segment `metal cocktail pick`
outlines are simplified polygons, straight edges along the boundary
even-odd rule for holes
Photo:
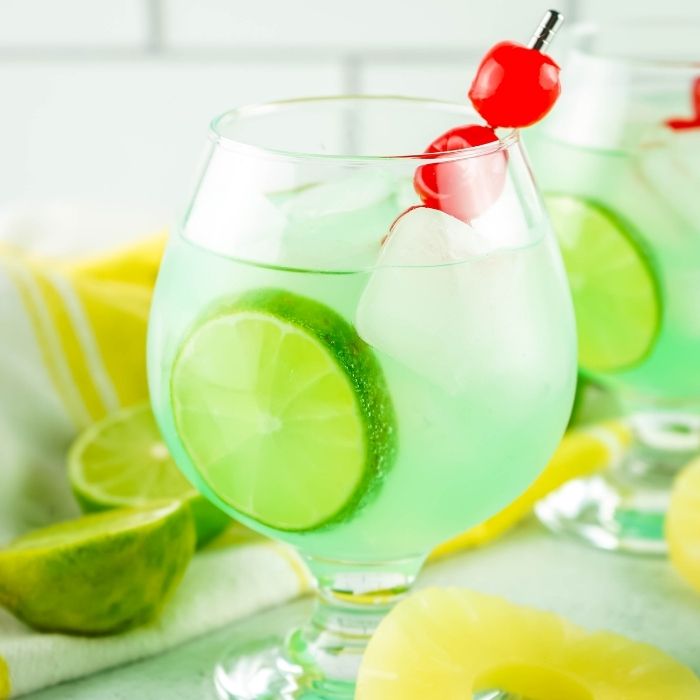
[[[539,25],[528,44],[528,48],[539,51],[543,51],[549,44],[563,22],[564,18],[560,12],[550,9],[545,14]]]

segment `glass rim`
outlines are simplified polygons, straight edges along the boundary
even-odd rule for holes
[[[244,154],[281,160],[306,161],[319,161],[338,164],[342,163],[364,165],[394,161],[418,161],[424,165],[480,157],[507,150],[519,141],[518,129],[506,129],[504,135],[496,141],[463,149],[450,150],[438,153],[376,154],[359,155],[353,154],[310,152],[273,148],[250,143],[227,136],[222,131],[223,123],[316,104],[322,105],[354,102],[377,103],[386,102],[420,106],[431,109],[461,113],[466,117],[476,118],[485,126],[477,112],[467,104],[426,98],[397,95],[341,94],[304,97],[253,103],[228,110],[212,119],[209,126],[210,139],[218,146]]]
[[[649,18],[623,21],[618,20],[606,23],[587,20],[574,23],[568,32],[574,41],[571,47],[572,51],[588,58],[599,60],[611,64],[633,68],[648,68],[695,71],[700,70],[700,42],[698,42],[698,58],[685,58],[663,57],[642,51],[626,55],[605,50],[587,48],[581,44],[584,39],[607,34],[627,33],[642,30],[652,30],[657,33],[662,33],[665,29],[693,27],[697,29],[697,35],[700,36],[700,20],[677,18]]]

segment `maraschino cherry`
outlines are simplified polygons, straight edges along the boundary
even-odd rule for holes
[[[519,128],[529,126],[543,118],[552,108],[560,93],[559,67],[544,51],[563,20],[562,14],[549,9],[527,47],[507,40],[492,47],[483,58],[468,93],[469,98],[477,111],[492,127]]]
[[[424,204],[431,208],[437,209],[468,222],[487,209],[498,197],[502,191],[505,179],[507,161],[504,152],[425,165],[417,168],[414,178],[414,187]],[[482,145],[499,140],[494,130],[487,126],[473,124],[455,127],[435,139],[426,150],[426,154],[454,151]]]
[[[700,128],[700,77],[696,77],[693,83],[692,92],[692,105],[694,112],[694,117],[688,118],[672,118],[665,121],[666,125],[670,128],[677,131]]]
[[[561,13],[549,9],[530,42],[529,48],[506,42],[499,43],[487,53],[481,64],[469,94],[477,110],[491,126],[471,124],[455,127],[435,139],[426,150],[426,154],[460,150],[499,141],[493,127],[506,126],[516,127],[529,125],[547,113],[559,95],[559,67],[540,51],[546,47],[563,20]],[[468,223],[489,208],[500,195],[504,187],[507,169],[507,153],[500,151],[420,166],[414,174],[414,188],[425,206],[443,211]]]

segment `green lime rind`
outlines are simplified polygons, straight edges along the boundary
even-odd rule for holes
[[[195,534],[191,512],[178,501],[156,503],[145,507],[108,511],[53,525],[21,537],[0,552],[0,603],[28,625],[40,630],[85,635],[104,635],[129,629],[155,618],[181,579],[194,552]]]
[[[170,385],[175,427],[185,450],[206,486],[231,509],[265,526],[282,531],[308,531],[330,526],[349,519],[372,498],[395,457],[397,432],[395,414],[383,371],[372,349],[360,338],[353,326],[331,308],[315,300],[276,288],[261,288],[213,306],[187,334],[174,361]],[[242,424],[239,442],[226,435]],[[324,367],[320,380],[307,380],[320,366]],[[271,436],[260,424],[276,425]],[[238,449],[241,438],[246,447]],[[247,367],[238,367],[236,359]]]
[[[68,453],[68,474],[73,492],[83,512],[94,513],[115,508],[146,506],[155,501],[179,499],[191,509],[196,529],[198,548],[203,546],[223,531],[232,522],[229,517],[205,498],[190,484],[177,467],[162,439],[149,404],[143,403],[114,412],[84,430],[73,443]]]
[[[632,224],[606,206],[592,200],[564,194],[553,193],[545,195],[545,201],[558,240],[569,279],[575,309],[579,346],[579,363],[584,371],[595,373],[619,372],[635,367],[644,361],[653,349],[661,329],[663,305],[660,277],[653,257],[644,241]]]

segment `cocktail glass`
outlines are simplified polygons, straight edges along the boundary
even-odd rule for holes
[[[535,478],[560,440],[571,407],[576,369],[573,311],[563,266],[515,131],[498,141],[470,149],[422,156],[422,148],[440,132],[476,117],[464,106],[392,97],[334,97],[283,102],[234,110],[214,120],[208,151],[182,225],[172,236],[161,267],[153,303],[148,348],[151,399],[160,428],[181,470],[212,502],[250,528],[297,548],[317,582],[317,605],[311,621],[274,646],[224,658],[215,671],[217,693],[223,698],[350,697],[364,646],[383,615],[407,592],[432,547],[501,509]],[[412,184],[417,167],[431,167],[438,186],[448,185],[471,217],[470,222],[421,206]]]
[[[679,469],[700,451],[700,118],[700,25],[689,23],[628,23],[600,28],[590,25],[576,27],[563,69],[564,83],[561,101],[547,121],[527,137],[529,152],[563,250],[573,289],[579,335],[580,362],[584,375],[615,392],[632,427],[635,442],[627,454],[607,473],[571,482],[538,506],[539,517],[555,530],[570,532],[601,548],[653,553],[665,551],[663,529],[671,482]]]

